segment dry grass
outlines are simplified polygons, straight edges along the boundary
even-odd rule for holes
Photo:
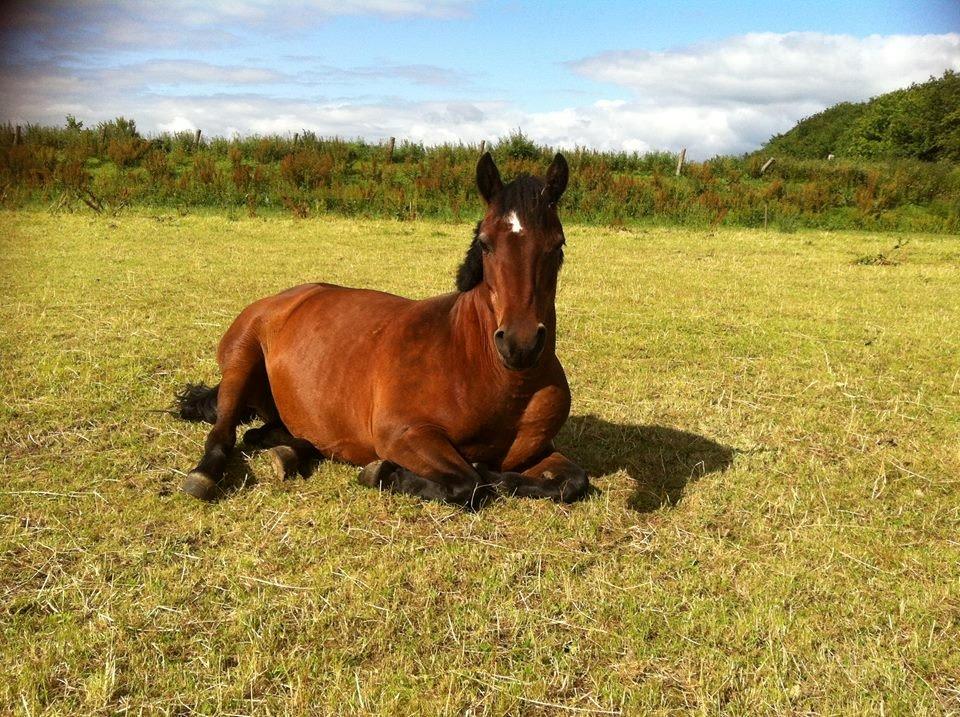
[[[326,463],[308,480],[272,483],[262,457],[237,462],[234,472],[252,483],[216,505],[199,504],[176,491],[182,474],[199,457],[204,429],[158,414],[184,380],[215,379],[214,347],[223,329],[247,301],[295,283],[318,278],[423,296],[449,289],[470,228],[431,223],[129,216],[111,219],[24,212],[0,214],[0,471],[0,712],[31,714],[103,713],[658,714],[939,714],[960,711],[960,345],[960,246],[956,239],[916,235],[894,265],[862,265],[856,259],[888,251],[895,239],[877,234],[624,231],[568,226],[568,261],[561,278],[559,347],[574,389],[574,415],[558,443],[595,473],[600,494],[577,506],[507,499],[475,515],[359,488],[352,467]]]

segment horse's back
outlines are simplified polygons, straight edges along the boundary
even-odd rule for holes
[[[326,283],[309,283],[299,285],[251,303],[239,314],[224,336],[220,346],[241,335],[255,334],[265,350],[284,334],[289,323],[299,324],[320,323],[325,327],[338,323],[364,321],[376,323],[383,311],[409,304],[411,300],[391,294],[373,290],[352,288]]]

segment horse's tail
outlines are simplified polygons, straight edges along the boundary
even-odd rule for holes
[[[219,388],[219,384],[209,387],[202,383],[195,384],[189,383],[176,395],[171,413],[181,419],[194,422],[205,422],[215,425],[217,418],[217,400]]]

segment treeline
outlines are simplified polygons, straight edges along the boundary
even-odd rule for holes
[[[391,152],[386,145],[317,137],[308,131],[292,136],[198,139],[192,132],[143,137],[133,121],[121,118],[88,128],[71,116],[64,127],[25,126],[18,135],[11,125],[0,127],[0,201],[5,207],[43,206],[55,211],[89,211],[114,213],[131,206],[184,211],[205,207],[237,214],[291,213],[301,217],[327,212],[372,217],[474,219],[480,210],[474,179],[480,146],[463,144],[430,146],[402,141]],[[960,232],[960,167],[951,163],[798,160],[780,156],[763,171],[768,155],[724,157],[685,164],[680,176],[675,176],[677,157],[666,153],[637,154],[577,150],[565,152],[571,165],[571,183],[563,200],[564,216],[570,221],[615,225],[653,223],[706,227],[722,224],[750,227],[770,226],[786,231],[801,227],[882,229]],[[542,173],[554,153],[517,132],[489,146],[506,178],[522,172]]]
[[[960,74],[949,70],[941,77],[885,94],[862,103],[841,103],[802,121],[786,133],[772,138],[764,148],[766,152],[800,158],[826,158],[830,153],[840,158],[879,159],[917,159],[925,161],[960,161]]]

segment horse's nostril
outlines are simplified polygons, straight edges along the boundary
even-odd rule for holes
[[[495,339],[501,340],[505,337],[505,333],[504,329],[498,329],[495,333],[494,335]]]
[[[536,339],[534,348],[533,351],[538,357],[545,345],[546,335],[546,329],[543,324],[539,324],[538,326]]]

